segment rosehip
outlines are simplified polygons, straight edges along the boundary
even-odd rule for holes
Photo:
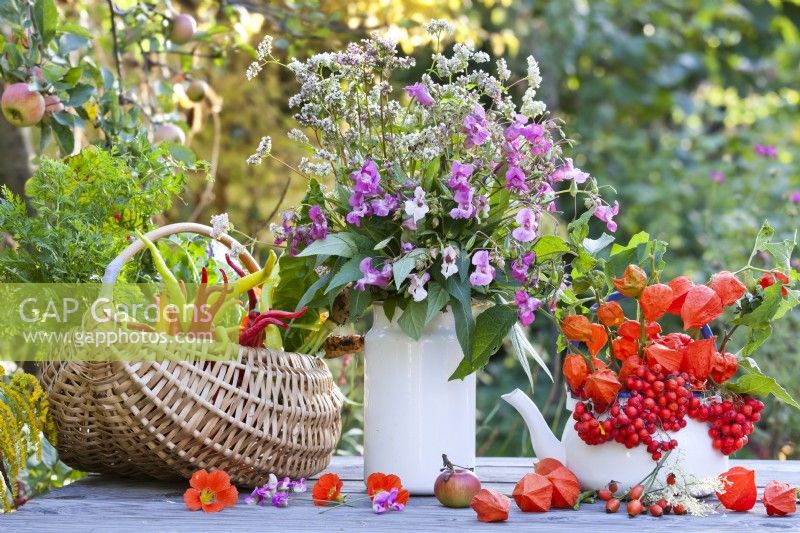
[[[607,513],[616,513],[618,510],[620,506],[621,502],[620,500],[616,498],[612,498],[606,502],[606,504],[605,508]]]
[[[640,484],[638,484],[631,488],[629,492],[629,498],[632,500],[638,500],[642,495],[644,491],[644,486]]]
[[[602,489],[598,491],[598,498],[603,501],[609,501],[612,497],[612,493],[610,490],[606,489]]]
[[[663,512],[663,511],[662,507],[657,504],[653,504],[649,507],[649,511],[652,516],[657,517],[658,517],[662,516]]]
[[[643,506],[640,500],[636,499],[628,502],[627,505],[627,512],[630,517],[635,517],[643,511]]]

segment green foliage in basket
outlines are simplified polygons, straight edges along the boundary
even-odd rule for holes
[[[34,454],[41,460],[43,445],[43,436],[55,443],[55,429],[50,420],[46,396],[33,375],[18,371],[6,375],[4,369],[0,366],[0,502],[6,511],[11,509],[18,494],[17,480],[21,470],[25,468],[29,455]]]
[[[89,145],[79,153],[61,161],[44,159],[36,173],[26,185],[27,204],[4,186],[0,195],[0,228],[13,239],[12,245],[0,251],[0,282],[73,282],[98,281],[108,262],[125,247],[135,231],[149,229],[152,225],[152,217],[170,207],[175,196],[182,191],[187,166],[171,158],[165,149],[153,149],[143,137],[125,154]],[[134,280],[140,275],[136,270],[129,274]]]

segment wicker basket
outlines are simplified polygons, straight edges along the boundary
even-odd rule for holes
[[[176,361],[173,352],[165,363],[156,353],[153,361],[140,362],[118,361],[96,362],[66,361],[49,363],[43,368],[42,380],[58,432],[58,450],[63,461],[77,469],[131,476],[145,475],[161,479],[189,476],[200,467],[226,469],[236,484],[250,486],[264,483],[270,473],[296,478],[313,475],[326,467],[340,436],[342,396],[324,362],[308,355],[239,347],[239,361],[204,361],[195,353],[187,353],[186,361]],[[197,224],[173,224],[148,233],[151,240],[183,231],[211,236],[211,228]],[[143,247],[137,240],[108,266],[104,282],[113,282],[125,262]],[[252,272],[259,267],[249,254],[241,254],[242,263]],[[225,234],[217,239],[230,247],[235,241]],[[187,344],[186,350],[197,349]]]

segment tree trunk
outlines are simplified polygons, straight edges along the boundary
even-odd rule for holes
[[[25,128],[18,128],[9,124],[0,113],[0,162],[0,183],[7,185],[12,191],[23,197],[25,183],[32,173],[32,168],[30,163],[32,151],[29,130]]]

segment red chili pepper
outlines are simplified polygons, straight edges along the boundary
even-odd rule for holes
[[[201,271],[201,284],[208,284],[208,272],[206,267],[204,266]]]
[[[278,310],[273,310],[271,309],[264,313],[265,314],[282,320],[286,320],[298,318],[304,315],[308,310],[307,306],[305,306],[299,310],[295,312],[290,312]]]
[[[224,284],[228,285],[228,279],[227,275],[223,269],[219,269],[221,275],[223,279]]]
[[[225,254],[225,258],[227,263],[241,279],[247,275],[242,268],[238,265],[235,262],[228,254]],[[256,309],[257,303],[257,299],[256,294],[254,289],[248,289],[248,298],[249,310],[252,311]]]

